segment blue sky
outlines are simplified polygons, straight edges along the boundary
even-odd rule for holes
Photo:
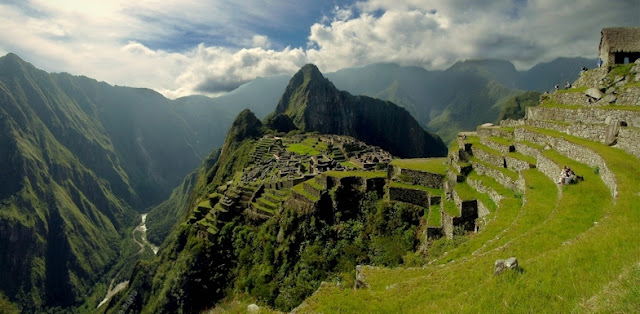
[[[113,84],[152,88],[171,98],[194,94],[218,95],[260,76],[292,74],[304,64],[313,62],[324,72],[379,62],[391,62],[436,70],[445,68],[460,60],[489,58],[510,60],[521,70],[560,57],[596,57],[600,31],[603,27],[640,25],[640,0],[489,0],[477,1],[455,0],[341,0],[328,1],[308,0],[182,0],[108,1],[44,0],[0,1],[0,23],[6,31],[0,32],[0,54],[13,52],[43,70],[84,75]]]

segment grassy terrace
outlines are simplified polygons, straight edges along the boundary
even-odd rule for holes
[[[429,214],[427,220],[427,226],[430,227],[441,227],[442,225],[442,218],[441,209],[440,205],[434,205],[429,208]]]
[[[303,185],[305,183],[302,183],[292,187],[291,190],[303,196],[313,202],[315,202],[319,200],[320,199],[304,190]]]
[[[325,187],[323,186],[314,179],[313,178],[304,182],[304,184],[306,184],[310,186],[319,191],[321,191],[325,189]]]
[[[528,141],[519,141],[518,143],[525,145],[540,151],[544,149],[544,146]]]
[[[374,178],[386,178],[387,174],[385,171],[328,171],[324,173],[325,174],[323,175],[340,178],[349,177],[353,177]]]
[[[306,145],[302,143],[296,143],[288,146],[287,146],[286,150],[289,152],[294,153],[301,155],[318,155],[322,153],[311,146]]]
[[[442,210],[450,216],[457,217],[461,216],[460,210],[455,204],[453,201],[442,200]]]
[[[514,144],[513,140],[508,139],[500,137],[488,137],[485,139],[502,145],[509,145],[509,146]]]
[[[531,165],[536,165],[537,163],[536,159],[530,156],[527,156],[521,153],[517,152],[511,152],[507,153],[507,156],[520,160],[524,161],[530,164]]]
[[[408,189],[420,190],[429,192],[430,195],[440,195],[444,192],[443,191],[442,189],[436,189],[423,186],[419,185],[413,185],[401,182],[393,181],[390,183],[390,187]]]
[[[486,228],[439,260],[436,264],[448,264],[442,268],[430,265],[423,268],[365,269],[366,280],[372,284],[370,289],[352,291],[348,288],[330,287],[324,288],[306,301],[303,311],[316,312],[519,312],[638,312],[640,273],[637,266],[640,256],[636,238],[640,231],[640,160],[618,149],[552,131],[530,128],[537,132],[559,137],[594,150],[604,158],[608,166],[615,173],[619,194],[614,204],[607,188],[589,166],[577,163],[551,151],[543,153],[556,163],[569,165],[585,177],[585,181],[574,185],[562,186],[562,195],[559,199],[553,182],[534,169],[522,171],[527,187],[525,193],[526,203],[523,207],[518,198],[508,198],[502,201],[499,210]],[[493,262],[498,258],[504,258],[516,255],[524,272],[493,276]],[[481,248],[481,254],[470,254]]]
[[[470,159],[471,161],[476,162],[488,168],[494,169],[501,172],[502,173],[515,181],[516,179],[517,181],[518,177],[517,173],[502,167],[497,167],[493,165],[487,163],[477,158],[472,156]]]
[[[502,153],[483,144],[481,142],[479,137],[467,137],[467,138],[466,142],[472,144],[472,147],[481,149],[493,155],[502,156]]]
[[[468,174],[467,178],[480,182],[487,187],[491,188],[499,194],[505,197],[513,197],[515,192],[505,187],[497,181],[491,177],[485,175],[481,175],[474,171],[473,171]]]
[[[421,171],[440,174],[446,174],[447,170],[446,162],[446,158],[417,158],[415,159],[395,159],[389,164],[405,169],[416,170]]]

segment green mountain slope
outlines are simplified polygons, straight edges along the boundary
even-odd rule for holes
[[[275,114],[284,114],[289,115],[299,129],[309,132],[316,131],[321,133],[349,135],[373,145],[377,145],[388,150],[395,155],[408,157],[441,156],[447,151],[441,140],[436,136],[424,131],[413,117],[404,109],[390,102],[386,102],[365,96],[353,96],[346,92],[340,91],[328,80],[324,77],[315,66],[309,64],[300,69],[292,78],[276,108]]]
[[[21,306],[23,311],[37,311],[45,307],[65,307],[76,305],[92,291],[98,281],[121,259],[120,244],[123,239],[131,240],[127,231],[139,218],[137,212],[166,198],[171,190],[183,180],[184,176],[199,164],[213,146],[222,144],[224,133],[216,134],[218,124],[225,126],[227,114],[215,107],[183,100],[171,101],[150,90],[112,86],[84,77],[47,73],[22,60],[13,53],[0,58],[0,203],[0,261],[2,281],[0,289],[9,300]]]

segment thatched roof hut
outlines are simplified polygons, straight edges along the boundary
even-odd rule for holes
[[[603,62],[603,66],[608,66],[616,64],[623,64],[628,57],[628,62],[633,62],[640,58],[640,27],[615,27],[613,28],[604,28],[601,32],[601,40],[599,46],[600,54],[600,58]]]

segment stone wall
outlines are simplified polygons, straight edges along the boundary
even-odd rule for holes
[[[507,119],[499,121],[499,125],[502,127],[513,127],[520,126],[524,124],[524,120],[522,119],[515,120],[513,119]]]
[[[558,182],[561,173],[562,167],[556,164],[542,154],[538,156],[537,163],[537,169],[544,174],[554,182]]]
[[[540,152],[539,150],[533,147],[523,144],[519,143],[515,143],[515,145],[516,151],[523,154],[531,157],[536,158]]]
[[[324,190],[319,190],[314,187],[311,185],[305,182],[304,184],[303,182],[303,187],[304,191],[318,198],[320,198],[323,191]]]
[[[593,167],[599,167],[599,174],[605,184],[610,190],[614,198],[617,194],[617,185],[614,174],[610,171],[605,162],[597,153],[587,148],[567,141],[563,139],[541,134],[525,129],[516,129],[515,135],[517,140],[527,140],[541,145],[548,144],[559,153],[569,158]]]
[[[390,187],[389,190],[389,197],[391,201],[398,201],[412,204],[425,207],[430,207],[429,197],[429,193],[426,191],[413,189]]]
[[[445,174],[438,174],[420,171],[407,169],[401,169],[399,174],[410,180],[410,183],[420,185],[427,187],[439,189],[442,188],[443,181],[445,178]]]
[[[574,105],[583,106],[590,105],[588,96],[586,96],[584,92],[556,92],[551,95],[551,100],[556,103],[566,105]]]
[[[601,68],[595,68],[590,70],[586,72],[582,72],[579,78],[574,82],[573,86],[578,87],[582,87],[582,86],[602,88],[604,85],[603,78],[605,78],[607,73],[606,66]]]
[[[365,180],[365,192],[372,192],[372,191],[377,193],[378,197],[382,197],[384,194],[384,188],[386,184],[386,179],[384,178],[369,178]]]
[[[486,194],[497,204],[503,199],[503,196],[492,189],[486,186],[479,180],[475,180],[468,178],[467,179],[467,184],[477,191],[481,193]]]
[[[574,124],[554,123],[554,122],[535,120],[527,120],[527,125],[535,127],[553,130],[570,135],[587,139],[591,141],[603,143],[605,142],[606,134],[606,125],[602,124],[583,124],[578,121]]]
[[[640,106],[640,87],[635,86],[633,87],[623,88],[620,90],[618,92],[616,104],[620,105],[635,106]]]
[[[489,140],[485,138],[481,138],[481,143],[486,146],[490,148],[498,151],[502,153],[503,154],[505,154],[511,151],[514,151],[515,149],[512,145],[502,144]]]
[[[613,146],[620,148],[635,156],[636,157],[640,157],[640,129],[624,127],[621,127],[618,133],[617,144]]]
[[[504,157],[500,155],[496,155],[486,151],[480,148],[474,147],[472,145],[472,150],[473,156],[474,156],[483,161],[490,164],[500,168],[504,167]]]
[[[509,139],[513,139],[513,133],[498,127],[479,127],[478,126],[477,131],[479,137],[501,137]]]
[[[570,123],[575,123],[579,121],[585,124],[603,124],[607,119],[612,120],[622,121],[626,122],[628,126],[640,127],[640,111],[622,110],[612,110],[593,108],[577,109],[575,110],[558,107],[554,108],[542,107],[527,107],[526,117],[528,120],[557,121],[564,121]]]
[[[517,172],[525,170],[530,168],[530,166],[528,162],[515,158],[507,156],[505,156],[505,161],[508,169],[512,170]]]
[[[495,179],[499,183],[507,188],[514,190],[519,190],[515,181],[510,177],[505,175],[501,172],[497,170],[472,161],[473,167],[477,173],[482,175],[486,175]]]

